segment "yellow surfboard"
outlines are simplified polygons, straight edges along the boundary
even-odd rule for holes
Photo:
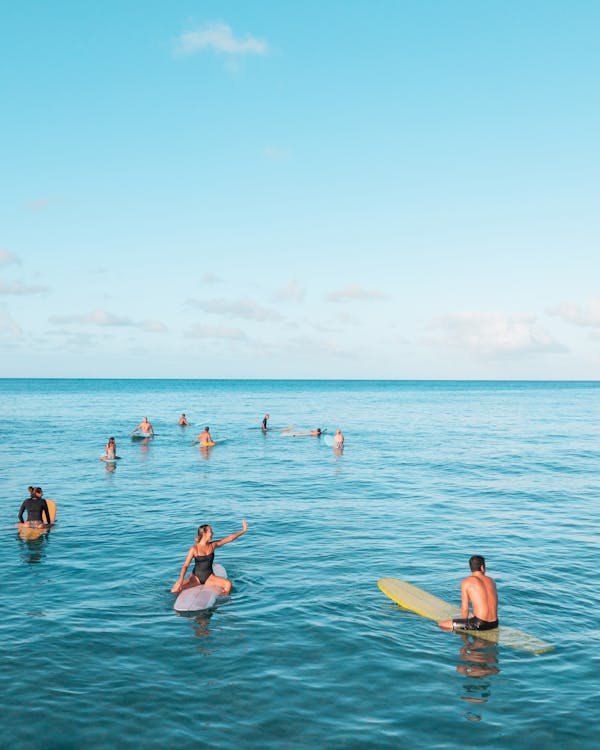
[[[17,526],[20,538],[24,540],[35,540],[48,531],[50,527],[44,527],[34,528],[30,527],[25,524],[18,523]],[[55,502],[47,498],[46,501],[50,515],[51,525],[55,524],[56,514],[56,506]]]
[[[402,607],[428,619],[438,622],[460,616],[460,609],[429,593],[409,583],[393,578],[383,578],[378,581],[378,586],[383,593]],[[501,626],[495,629],[484,631],[462,630],[456,631],[469,634],[488,641],[539,654],[552,650],[555,646],[528,634],[510,627]]]

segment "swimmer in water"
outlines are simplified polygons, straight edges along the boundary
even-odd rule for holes
[[[148,420],[146,416],[145,416],[140,424],[132,431],[132,435],[139,431],[146,437],[154,437],[154,431],[152,425]]]
[[[229,594],[232,584],[229,579],[217,576],[213,572],[214,553],[215,549],[235,540],[247,531],[247,522],[243,520],[241,530],[222,539],[214,541],[212,539],[212,527],[207,524],[200,525],[197,531],[196,542],[189,550],[181,570],[179,580],[172,586],[171,593],[178,593],[185,589],[204,584],[221,588],[225,594]],[[185,579],[186,572],[193,559],[195,562],[193,572]]]
[[[189,426],[189,422],[186,417],[185,413],[182,413],[182,414],[178,422],[179,426]]]
[[[105,455],[100,457],[100,460],[108,461],[117,459],[116,450],[116,443],[114,437],[110,437],[106,446],[105,451]]]
[[[342,433],[340,428],[338,428],[335,433],[333,441],[334,441],[334,448],[337,450],[342,450],[344,446],[344,437]]]
[[[43,490],[39,487],[35,488],[29,487],[30,495],[22,504],[18,514],[19,523],[31,528],[45,528],[51,525],[50,513],[46,501],[43,497]],[[28,515],[26,522],[23,515],[26,510]]]
[[[192,444],[199,442],[201,446],[205,446],[212,445],[214,442],[210,434],[210,429],[207,425],[204,430],[195,438]]]

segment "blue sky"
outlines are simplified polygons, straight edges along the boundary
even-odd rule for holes
[[[466,2],[378,0],[271,2],[152,1],[50,2],[23,0],[0,9],[1,162],[0,201],[0,377],[466,378],[599,379],[600,375],[599,46],[600,5],[595,2]]]

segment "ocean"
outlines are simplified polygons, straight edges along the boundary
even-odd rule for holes
[[[589,382],[226,381],[204,380],[0,380],[0,429],[5,454],[0,469],[2,602],[0,625],[1,748],[140,748],[308,748],[596,748],[600,702],[600,616],[598,511],[600,495],[600,383]],[[554,651],[538,655],[439,630],[433,622],[401,609],[376,588],[379,577],[404,579],[456,604],[470,554],[483,554],[499,591],[500,621],[555,644]],[[209,610],[191,615],[175,614],[171,590],[200,523],[210,523],[217,539],[239,530],[245,518],[248,533],[215,552],[233,582],[232,594]],[[56,527],[36,541],[22,541],[14,525],[28,485],[40,486],[58,507]],[[157,435],[146,444],[128,437],[146,415]],[[191,444],[206,424],[221,442],[207,451]],[[120,461],[110,466],[99,460],[109,436],[115,436]],[[326,438],[340,426],[345,436],[345,451],[337,455]],[[290,437],[283,428],[328,430],[325,437]],[[183,411],[194,425],[182,429],[176,422]],[[258,428],[266,412],[272,429],[265,434]]]

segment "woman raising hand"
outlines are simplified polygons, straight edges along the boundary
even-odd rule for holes
[[[196,542],[189,550],[181,570],[179,579],[170,590],[174,593],[178,593],[185,589],[203,584],[221,588],[225,594],[229,594],[232,584],[229,579],[217,576],[213,572],[214,550],[236,539],[246,532],[247,524],[244,519],[241,530],[222,539],[213,541],[212,537],[213,531],[209,524],[200,525],[197,531]],[[193,571],[188,578],[184,580],[188,568],[193,559],[195,562]]]

